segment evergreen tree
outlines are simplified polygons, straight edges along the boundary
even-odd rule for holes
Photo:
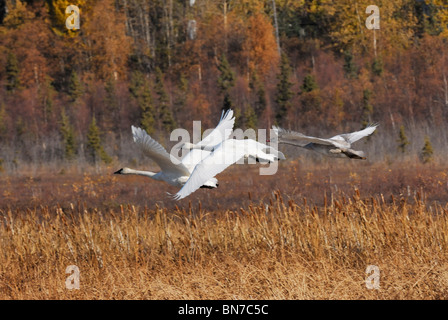
[[[267,105],[266,94],[264,86],[261,84],[258,88],[256,93],[257,95],[257,99],[255,103],[255,112],[257,115],[261,115],[264,111],[265,110]]]
[[[146,81],[141,89],[141,92],[137,100],[141,111],[140,116],[140,122],[143,129],[150,134],[154,133],[154,128],[155,122],[154,111],[151,92],[150,90],[148,81]]]
[[[235,121],[234,126],[234,128],[242,128],[242,127],[244,123],[241,114],[241,109],[239,107],[235,107],[233,108]]]
[[[177,113],[182,111],[186,104],[188,93],[188,85],[189,87],[188,79],[182,74],[180,77],[177,87],[178,88],[177,93],[177,95],[174,104],[174,111],[177,115]]]
[[[223,102],[223,110],[233,109],[233,103],[230,96],[230,92],[231,88],[235,86],[235,74],[232,70],[228,61],[224,53],[221,58],[220,65],[219,63],[218,70],[220,71],[220,75],[218,79],[218,85],[222,94],[224,95]]]
[[[371,67],[372,71],[373,74],[377,76],[381,76],[383,73],[384,68],[383,66],[383,62],[381,57],[376,57],[373,62]]]
[[[95,117],[93,117],[88,130],[87,137],[87,149],[91,158],[95,162],[97,161],[97,157],[100,151],[101,147],[101,141],[100,136],[99,129],[96,124],[96,120]]]
[[[96,120],[94,116],[87,132],[87,150],[90,157],[95,164],[98,160],[98,158],[107,164],[111,163],[112,159],[105,151],[101,143],[100,132],[98,127],[96,124]]]
[[[289,60],[286,54],[282,52],[280,63],[280,72],[277,77],[278,81],[276,91],[275,101],[277,105],[277,111],[275,117],[277,124],[281,126],[290,108],[291,103],[290,101],[293,95],[291,88],[293,83],[289,80],[292,72],[290,67]]]
[[[251,128],[255,130],[256,130],[258,121],[256,112],[255,112],[254,108],[250,105],[249,104],[246,108],[244,115],[245,121],[245,127],[247,128]]]
[[[358,68],[355,63],[353,53],[350,51],[345,51],[344,54],[344,63],[343,67],[345,72],[346,77],[350,79],[356,79],[358,76]]]
[[[109,78],[106,82],[105,88],[106,94],[106,100],[105,98],[107,112],[106,119],[106,128],[114,132],[118,133],[119,126],[120,120],[119,105],[116,92],[116,82],[113,78]]]
[[[75,136],[73,128],[70,123],[69,117],[66,115],[65,110],[66,109],[62,108],[61,112],[60,131],[62,135],[64,143],[65,148],[64,149],[64,155],[65,159],[69,160],[73,159],[76,153],[76,147]]]
[[[130,82],[129,90],[131,94],[136,100],[140,110],[140,125],[147,133],[151,135],[154,131],[155,120],[154,113],[153,102],[148,80],[144,78],[144,75],[139,71],[133,71]]]
[[[320,91],[319,87],[315,78],[312,74],[309,74],[304,77],[303,83],[301,87],[300,97],[302,108],[303,113],[311,112],[311,114],[318,116],[321,111],[321,102]]]
[[[69,81],[68,88],[68,93],[70,97],[72,102],[74,102],[83,95],[84,91],[83,86],[75,70],[72,70]]]
[[[319,89],[318,85],[313,75],[311,74],[309,74],[305,76],[302,86],[300,87],[303,93],[304,92],[311,92],[314,90],[315,90]]]
[[[226,111],[227,110],[231,109],[235,109],[229,93],[225,91],[223,101],[223,106],[222,110]]]
[[[428,136],[425,136],[425,140],[424,145],[421,151],[420,157],[421,161],[425,164],[431,162],[433,158],[433,149],[432,145]]]
[[[407,138],[405,133],[405,129],[403,125],[401,125],[399,131],[399,137],[397,141],[399,143],[398,148],[400,152],[404,154],[406,152],[409,142]]]
[[[106,96],[106,100],[107,106],[110,111],[117,110],[118,108],[118,104],[117,100],[116,91],[115,80],[111,78],[109,78],[106,82],[105,86]]]
[[[140,95],[141,91],[141,90],[145,84],[144,77],[141,71],[133,71],[131,75],[130,83],[129,86],[129,90],[132,96],[136,99],[138,99]]]
[[[55,92],[54,88],[51,83],[51,79],[47,76],[46,75],[45,80],[45,81],[43,85],[39,87],[39,93],[38,91],[39,98],[41,101],[43,114],[43,118],[46,126],[50,119],[53,112],[53,105],[54,103],[53,98],[55,94]]]
[[[19,70],[18,64],[16,56],[13,52],[9,52],[7,57],[6,66],[6,87],[7,91],[12,92],[13,92],[18,89],[20,89]]]
[[[371,103],[372,92],[368,89],[365,89],[363,92],[362,112],[362,126],[365,127],[371,122],[371,116],[373,112],[373,107]]]
[[[427,1],[415,1],[414,8],[418,22],[415,27],[420,37],[425,33],[432,35],[439,35],[443,31],[443,27],[439,23],[438,19],[438,14],[437,5],[434,1],[430,1],[426,0]]]
[[[251,91],[255,93],[254,104],[254,111],[258,116],[262,114],[264,111],[267,105],[265,88],[263,82],[259,80],[258,74],[254,71],[251,76],[249,84]]]
[[[158,97],[159,116],[159,120],[162,122],[162,126],[164,130],[169,131],[173,131],[176,126],[171,110],[169,108],[169,98],[167,93],[164,87],[163,76],[162,72],[160,68],[156,68],[156,77],[155,90]]]

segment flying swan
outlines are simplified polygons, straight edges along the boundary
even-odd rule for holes
[[[208,181],[227,168],[241,159],[253,158],[260,162],[272,162],[276,160],[284,160],[285,156],[279,151],[270,146],[263,144],[251,139],[235,140],[237,139],[228,139],[215,146],[209,145],[206,149],[213,150],[210,154],[195,166],[194,170],[185,184],[173,198],[177,200],[183,199],[201,187],[205,181]],[[204,149],[203,147],[197,144],[191,147]],[[265,152],[269,150],[269,154]]]
[[[377,128],[378,124],[374,124],[368,126],[362,130],[350,133],[337,135],[333,137],[326,139],[308,136],[298,132],[290,131],[273,126],[274,136],[271,140],[275,142],[297,146],[312,150],[326,155],[332,157],[359,159],[366,159],[365,152],[351,149],[351,144],[363,138],[372,134]]]
[[[172,159],[170,155],[163,146],[156,141],[142,129],[137,127],[131,126],[134,141],[143,152],[147,156],[157,163],[161,170],[157,173],[146,171],[136,170],[125,167],[115,172],[115,174],[134,175],[146,176],[159,181],[164,181],[174,186],[181,187],[186,183],[193,171],[196,165],[212,152],[205,150],[208,144],[215,145],[221,142],[229,137],[233,128],[235,120],[232,110],[228,110],[225,114],[223,111],[220,121],[215,129],[200,142],[197,144],[204,148],[197,148],[191,149],[189,153],[185,155],[179,163],[175,165],[177,159]],[[212,177],[203,181],[200,187],[205,188],[214,188],[218,187],[218,180]]]

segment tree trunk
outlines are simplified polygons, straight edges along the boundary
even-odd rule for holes
[[[224,34],[225,50],[227,54],[227,0],[224,0],[223,5],[223,11],[224,29]]]
[[[281,55],[281,51],[279,39],[278,23],[277,18],[276,5],[275,0],[272,0],[273,6],[274,21],[275,33],[276,40],[277,46],[277,48],[279,56]]]

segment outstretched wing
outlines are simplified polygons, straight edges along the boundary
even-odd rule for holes
[[[375,131],[379,124],[372,124],[368,126],[365,129],[351,133],[338,135],[334,137],[330,138],[332,139],[337,140],[343,139],[350,144],[351,144],[365,137],[370,135]]]
[[[177,164],[173,163],[173,162],[170,156],[163,146],[156,141],[142,129],[137,127],[131,126],[134,141],[139,147],[143,152],[143,153],[154,161],[158,164],[162,171],[168,174],[175,174],[181,176],[189,176],[190,173],[186,167],[181,163]],[[178,160],[173,157],[176,162]]]
[[[215,150],[207,157],[198,164],[196,166],[188,180],[185,184],[173,198],[177,200],[183,199],[201,187],[207,181],[211,179],[230,166],[235,163],[245,155],[245,148],[237,148],[235,140],[231,139],[225,141],[215,148]]]
[[[324,139],[315,137],[307,136],[299,132],[291,131],[287,130],[277,127],[273,126],[273,130],[277,135],[278,143],[282,143],[287,144],[303,147],[309,143],[314,143],[324,145],[334,145],[334,143],[328,139]]]
[[[181,161],[183,165],[184,165],[188,168],[190,172],[193,172],[195,166],[203,160],[210,155],[211,151],[209,151],[198,149],[191,149],[182,159]]]
[[[223,141],[228,139],[233,129],[235,119],[233,116],[233,112],[230,108],[225,114],[223,111],[219,122],[215,129],[195,146],[195,148],[190,150],[182,159],[182,163],[192,172],[197,164],[209,156],[214,146],[218,145]]]
[[[195,145],[200,148],[211,147],[215,146],[228,139],[232,132],[235,121],[235,119],[233,116],[233,110],[230,109],[225,112],[223,111],[219,122],[215,129],[198,143]]]

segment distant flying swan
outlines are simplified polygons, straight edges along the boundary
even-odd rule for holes
[[[313,137],[304,135],[302,133],[286,130],[273,126],[273,129],[276,135],[272,140],[280,143],[292,145],[301,147],[315,151],[326,155],[332,157],[359,159],[366,159],[365,152],[351,149],[351,144],[373,133],[379,124],[368,125],[365,129],[356,132],[337,135],[331,138],[326,139]]]
[[[213,147],[213,151],[203,160],[197,164],[188,180],[178,193],[172,197],[177,200],[183,199],[198,189],[207,181],[211,179],[224,170],[241,159],[253,158],[260,162],[272,162],[276,160],[285,160],[284,154],[270,146],[263,144],[251,139],[238,140],[234,139],[228,139]],[[267,149],[273,152],[271,153],[266,153]]]
[[[142,129],[131,126],[133,135],[134,142],[141,148],[144,154],[156,162],[161,169],[158,173],[147,171],[136,170],[125,167],[115,172],[115,174],[136,175],[146,176],[159,181],[164,181],[174,186],[181,187],[185,184],[193,171],[197,163],[198,163],[212,152],[204,150],[193,149],[183,158],[179,164],[173,163],[171,156],[163,147]],[[208,143],[215,145],[226,139],[230,136],[235,120],[232,110],[228,110],[225,114],[223,112],[219,123],[215,129],[201,141],[198,145],[206,147]],[[218,180],[212,177],[209,179],[204,180],[200,187],[205,188],[216,188],[218,185]]]

